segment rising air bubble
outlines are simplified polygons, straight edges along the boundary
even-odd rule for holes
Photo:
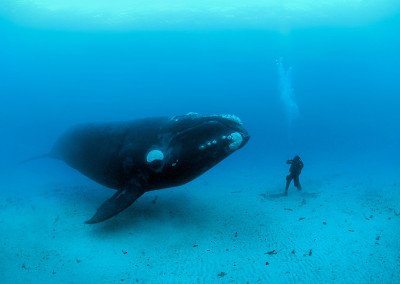
[[[299,115],[299,111],[298,106],[295,100],[295,95],[293,90],[291,77],[292,73],[292,66],[285,69],[282,57],[277,61],[279,86],[280,97],[283,103],[288,122],[289,128],[291,128],[293,122],[297,117]]]

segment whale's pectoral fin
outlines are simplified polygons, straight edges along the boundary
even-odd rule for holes
[[[111,198],[105,201],[97,210],[95,214],[92,218],[85,222],[87,224],[93,224],[101,222],[106,220],[116,215],[128,207],[138,198],[143,194],[143,191],[139,189],[128,189],[130,190],[123,189],[114,194]]]

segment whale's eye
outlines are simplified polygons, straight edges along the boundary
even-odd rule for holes
[[[157,161],[162,161],[164,159],[164,155],[162,151],[158,150],[152,150],[147,154],[146,159],[146,160],[149,164],[150,163]]]
[[[229,134],[228,138],[230,142],[229,147],[231,150],[235,150],[239,149],[242,144],[243,140],[243,138],[241,134],[236,132]]]

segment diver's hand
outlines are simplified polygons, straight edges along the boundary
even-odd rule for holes
[[[286,164],[292,164],[292,160],[288,160],[287,159]]]

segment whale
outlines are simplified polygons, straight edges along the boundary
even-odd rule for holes
[[[201,175],[233,153],[245,146],[250,137],[241,120],[236,115],[202,115],[196,113],[167,117],[153,117],[121,122],[87,123],[75,126],[64,132],[54,144],[49,153],[37,157],[48,157],[61,160],[71,167],[92,180],[106,187],[117,191],[99,207],[95,213],[86,223],[93,224],[104,221],[116,215],[128,207],[146,192],[154,190],[179,186],[189,182]]]

